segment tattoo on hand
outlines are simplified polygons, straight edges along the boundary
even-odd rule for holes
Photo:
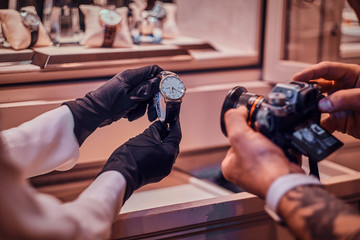
[[[282,216],[289,227],[293,230],[295,234],[305,239],[360,239],[360,215],[357,214],[356,211],[329,193],[321,187],[317,186],[300,186],[290,191],[285,195],[283,204],[279,207]]]

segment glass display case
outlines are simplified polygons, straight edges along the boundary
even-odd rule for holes
[[[336,61],[360,64],[360,51],[359,53],[360,39],[359,37],[360,29],[359,21],[354,11],[349,5],[347,1],[341,0],[332,1],[316,0],[276,0],[274,1],[269,1],[267,5],[264,60],[264,80],[275,82],[287,82],[291,80],[292,75],[305,67],[318,62],[325,61]]]
[[[259,0],[249,2],[230,0],[221,3],[214,1],[195,2],[186,0],[177,0],[176,4],[177,8],[177,24],[181,35],[173,39],[166,39],[160,44],[135,45],[129,48],[93,48],[82,46],[39,47],[32,50],[21,50],[16,53],[25,52],[32,55],[32,63],[12,60],[0,66],[0,111],[4,128],[8,128],[30,119],[40,113],[60,105],[63,101],[76,98],[97,87],[117,73],[129,68],[134,68],[146,65],[157,64],[163,68],[178,73],[188,89],[182,105],[182,120],[183,132],[182,149],[186,151],[227,145],[227,140],[220,131],[219,120],[221,105],[227,91],[235,85],[242,84],[252,91],[265,94],[270,87],[261,81],[261,53],[263,6],[263,1]],[[145,129],[149,122],[145,118],[130,124],[125,120],[110,128],[99,129],[81,148],[80,162],[91,162],[105,159],[116,146]],[[105,143],[99,139],[107,135],[110,143]],[[120,131],[122,136],[113,136],[114,131]],[[101,150],[93,151],[97,145]],[[215,26],[209,31],[208,25]],[[207,131],[208,127],[215,131]],[[7,53],[7,57],[13,53]]]
[[[8,48],[0,48],[0,84],[62,80],[67,79],[111,76],[124,69],[149,64],[156,63],[169,70],[182,71],[239,67],[246,66],[259,66],[260,62],[262,9],[262,1],[258,0],[249,2],[245,1],[228,1],[221,3],[214,1],[197,1],[177,0],[176,5],[176,29],[180,30],[176,37],[164,38],[160,43],[148,44],[134,44],[130,47],[112,48],[102,48],[79,44],[44,47],[37,47],[32,50],[12,51]],[[212,25],[211,32],[207,27]],[[193,9],[197,9],[195,14]],[[61,70],[61,75],[57,74]]]

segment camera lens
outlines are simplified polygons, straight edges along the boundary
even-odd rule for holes
[[[246,88],[237,86],[229,91],[225,99],[222,107],[220,119],[221,129],[224,135],[227,136],[224,117],[226,112],[227,111],[232,108],[236,108],[239,106],[246,106],[248,110],[248,118],[247,120],[250,127],[254,128],[254,124],[256,120],[256,115],[264,99],[263,97],[255,94],[249,93],[248,93]]]

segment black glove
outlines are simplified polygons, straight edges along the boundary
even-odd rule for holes
[[[118,74],[97,89],[86,94],[85,97],[76,99],[76,100],[63,103],[69,107],[73,115],[75,123],[74,132],[80,146],[88,136],[98,127],[106,126],[123,117],[132,121],[144,115],[147,105],[152,103],[154,95],[159,91],[159,85],[160,79],[155,76],[163,70],[159,66],[155,65],[141,68],[127,70]]]
[[[119,171],[126,178],[126,189],[124,198],[124,202],[128,199],[135,190],[146,184],[160,181],[162,179],[167,176],[170,172],[179,152],[179,144],[181,140],[181,130],[179,121],[172,124],[168,130],[166,124],[160,121],[156,121],[147,129],[141,134],[131,139],[114,151],[113,153],[105,164],[103,170],[98,174],[111,170]]]

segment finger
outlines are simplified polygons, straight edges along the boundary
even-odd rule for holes
[[[157,115],[156,109],[153,103],[152,103],[150,104],[149,104],[147,113],[148,117],[148,120],[151,122],[155,120],[155,118],[156,120],[158,116]]]
[[[130,122],[135,120],[141,117],[145,114],[147,105],[147,103],[145,102],[141,103],[140,102],[139,106],[132,110],[128,113],[127,117]]]
[[[163,139],[162,144],[162,148],[168,156],[172,156],[173,158],[173,163],[174,163],[179,153],[179,145],[182,137],[180,123],[179,118],[177,121],[171,124],[169,129],[168,131],[168,135],[164,138]]]
[[[269,156],[277,164],[279,163],[278,159],[280,159],[280,165],[282,165],[284,159],[287,163],[287,160],[282,150],[261,133],[255,131],[248,125],[246,120],[247,116],[247,108],[242,106],[237,109],[232,109],[226,112],[225,117],[225,123],[228,130],[228,134],[231,145],[234,149],[237,155],[243,159],[252,159],[257,158],[257,161],[261,161],[264,156]]]
[[[336,123],[330,118],[332,117],[326,117],[325,119],[321,120],[321,125],[324,129],[330,133],[333,133],[336,129]]]
[[[293,76],[293,80],[298,81],[308,81],[314,79],[322,78],[326,80],[334,80],[334,83],[329,92],[333,92],[337,90],[352,88],[356,87],[357,82],[360,75],[360,66],[356,64],[348,64],[336,62],[323,62],[318,64],[317,64],[310,67]]]
[[[177,146],[179,145],[182,137],[181,127],[179,118],[178,120],[173,123],[170,124],[169,132],[168,133],[167,137],[163,139],[163,143],[170,143],[170,142],[176,145]]]
[[[222,162],[221,163],[221,171],[223,175],[226,180],[231,182],[234,180],[232,179],[233,171],[237,169],[233,166],[234,159],[236,159],[235,153],[233,148],[231,147],[227,152]]]
[[[247,115],[247,109],[242,106],[236,109],[231,109],[225,113],[225,123],[228,135],[228,137],[232,145],[236,151],[241,151],[241,148],[246,145],[249,145],[249,141],[250,142],[254,140],[254,130],[249,127],[246,121]]]
[[[164,137],[166,134],[167,136],[167,125],[160,121],[156,121],[147,128],[143,133],[143,135],[147,136],[148,138],[152,139],[158,143],[160,143]]]
[[[327,97],[320,100],[318,105],[320,110],[323,112],[327,112],[331,113],[335,112],[351,110],[354,111],[360,111],[360,89],[356,88],[354,89],[350,89],[337,91]]]
[[[321,121],[321,125],[322,125],[324,129],[331,133],[332,133],[335,131],[339,131],[343,133],[346,133],[348,121],[347,120],[347,112],[342,111],[342,112],[331,113],[329,116]]]
[[[147,101],[153,98],[156,93],[159,92],[159,79],[157,78],[153,78],[151,79],[150,79],[141,83],[132,89],[130,93],[130,99],[131,99],[136,102],[142,102]]]
[[[242,106],[240,106],[240,107],[236,109],[232,109],[228,110],[225,114],[225,125],[230,138],[230,135],[234,135],[241,131],[245,128],[245,129],[250,128],[246,122],[247,116],[247,111],[246,107]]]
[[[157,65],[153,65],[151,66],[146,66],[141,68],[133,69],[129,69],[122,72],[115,76],[115,78],[118,78],[123,79],[130,85],[134,87],[141,83],[142,82],[147,81],[145,80],[156,78],[157,74],[164,70]]]
[[[310,80],[322,78],[330,80],[337,80],[343,78],[346,73],[351,69],[352,69],[350,65],[336,62],[322,62],[317,64],[316,64],[309,67],[294,75],[293,78],[294,81],[301,81],[305,82]]]

